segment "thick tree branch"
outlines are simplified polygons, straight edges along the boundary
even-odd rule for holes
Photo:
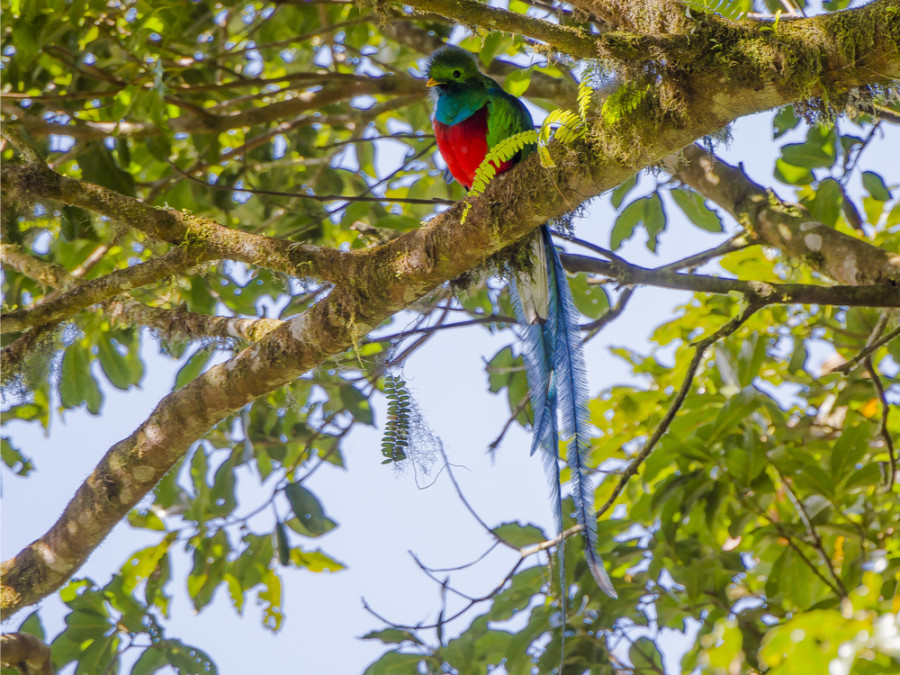
[[[124,293],[102,304],[109,319],[128,325],[140,324],[151,328],[164,335],[190,339],[203,338],[241,339],[251,342],[256,342],[282,324],[282,320],[265,318],[253,319],[209,315],[182,309],[150,306],[132,299]],[[0,260],[6,265],[33,279],[46,288],[51,288],[61,293],[78,284],[78,280],[61,266],[35,258],[18,245],[0,244]],[[70,292],[58,298],[68,315],[75,314],[71,311],[77,302],[83,304],[84,299],[97,291],[93,289],[79,294]],[[4,349],[3,370],[17,369],[17,364],[5,361],[6,349]],[[49,303],[38,302],[38,307],[47,307]],[[78,286],[76,290],[81,291],[83,286]],[[86,282],[84,287],[93,283]]]
[[[24,675],[53,675],[54,671],[51,660],[51,651],[49,646],[31,634],[25,633],[8,633],[0,636],[0,651],[2,655],[0,662],[4,667],[16,668]]]
[[[450,208],[420,228],[379,247],[344,255],[344,281],[324,299],[223,364],[217,365],[165,398],[133,434],[111,448],[50,530],[0,567],[3,577],[0,606],[7,616],[51,593],[73,574],[111,529],[210,427],[258,397],[288,383],[335,354],[348,349],[388,317],[532,231],[536,227],[626,180],[638,169],[659,162],[693,140],[713,132],[738,117],[826,92],[837,94],[854,87],[882,83],[900,74],[900,0],[880,0],[863,8],[816,19],[792,21],[791,40],[782,43],[760,38],[758,46],[798,60],[813,58],[814,68],[807,78],[773,68],[721,67],[712,76],[699,69],[682,72],[685,97],[678,114],[640,109],[613,124],[595,129],[587,143],[553,150],[556,167],[544,170],[535,155],[491,182],[484,195],[472,199],[465,219],[462,204]],[[215,236],[217,230],[204,221],[145,206],[133,200],[124,202],[126,221],[156,218],[158,231],[177,239],[187,234],[189,223],[200,222]],[[96,210],[110,208],[92,187],[86,199],[77,180],[68,182],[69,189]],[[37,174],[53,186],[44,197],[58,199],[68,179]],[[722,45],[725,56],[747,60],[746,43]],[[866,32],[844,29],[858,21]],[[16,182],[28,186],[19,169]],[[714,92],[712,98],[690,93]],[[224,240],[215,246],[228,249]]]
[[[283,324],[284,320],[265,318],[252,319],[211,315],[175,308],[164,308],[147,305],[127,297],[122,297],[107,303],[105,310],[110,319],[126,325],[139,324],[150,328],[163,335],[194,339],[200,338],[239,339],[249,342],[257,342]]]
[[[40,326],[65,320],[85,308],[113,297],[126,291],[155,283],[179,273],[183,273],[205,261],[205,251],[185,247],[173,250],[163,255],[124,269],[114,271],[107,275],[81,283],[71,290],[52,300],[34,307],[4,313],[0,318],[0,333],[14,333]]]
[[[781,284],[716,277],[705,275],[684,273],[666,269],[651,269],[617,261],[606,261],[581,255],[563,254],[562,259],[567,270],[574,273],[585,272],[604,275],[624,284],[642,284],[667,288],[719,294],[740,293],[749,301],[759,305],[774,304],[809,304],[874,307],[900,307],[900,289],[891,288],[887,289],[882,286],[861,286],[851,285],[831,286],[787,283]]]
[[[863,240],[847,235],[816,221],[802,205],[785,203],[771,192],[751,181],[744,171],[713,156],[697,144],[684,149],[680,157],[673,155],[665,160],[665,166],[674,176],[732,214],[758,242],[777,248],[792,258],[803,261],[815,270],[843,284],[854,285],[882,285],[885,296],[897,297],[900,292],[900,255],[875,247]]]
[[[44,261],[30,255],[19,245],[4,243],[0,243],[0,262],[20,273],[36,281],[45,289],[61,289],[74,282],[71,274],[64,268],[57,264]]]
[[[202,259],[228,259],[255,265],[300,277],[315,277],[326,281],[337,282],[347,279],[344,261],[351,255],[334,249],[292,242],[281,239],[252,234],[222,226],[210,219],[146,204],[136,199],[94,184],[62,176],[44,165],[32,164],[8,164],[2,167],[3,188],[12,195],[32,199],[46,199],[84,208],[132,227],[158,240],[180,246],[188,245],[203,247]]]

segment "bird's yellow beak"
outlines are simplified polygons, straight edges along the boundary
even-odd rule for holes
[[[426,83],[427,88],[428,87],[433,87],[438,86],[439,83],[434,79],[433,78],[429,78]]]

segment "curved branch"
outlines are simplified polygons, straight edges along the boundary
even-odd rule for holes
[[[228,259],[251,264],[300,277],[314,277],[336,283],[347,278],[344,262],[351,255],[337,250],[248,233],[220,225],[213,220],[170,209],[155,207],[117,192],[88,182],[65,177],[42,165],[32,163],[2,166],[3,187],[14,196],[51,200],[83,208],[118,221],[142,232],[157,240],[180,246],[195,246],[202,251],[202,259]]]
[[[672,175],[727,211],[750,232],[756,241],[777,248],[790,257],[802,261],[817,271],[843,284],[854,285],[880,285],[889,288],[881,290],[886,295],[900,296],[900,255],[876,247],[863,240],[843,233],[816,221],[802,205],[785,203],[772,192],[753,182],[740,167],[733,166],[714,156],[698,145],[691,145],[678,154],[665,159],[665,166]]]
[[[123,292],[158,282],[173,275],[187,270],[210,259],[204,257],[204,252],[185,247],[173,250],[163,255],[124,269],[114,271],[104,276],[81,283],[71,290],[50,301],[31,308],[8,312],[0,316],[0,334],[13,333],[40,326],[65,320],[85,308],[113,297]]]
[[[251,319],[210,315],[177,308],[166,308],[147,305],[123,294],[103,303],[103,309],[109,318],[127,325],[138,324],[149,327],[167,336],[177,336],[189,339],[202,338],[241,339],[251,342],[256,342],[285,322],[281,320],[264,318]],[[53,288],[58,293],[68,290],[79,280],[59,265],[41,260],[27,253],[20,245],[0,244],[0,259],[2,263],[33,279],[46,288]],[[39,329],[28,332],[29,339],[15,349],[10,349],[17,341],[3,350],[4,379],[10,374],[10,370],[17,371],[19,358],[12,358],[21,349],[34,343],[35,338],[44,333]],[[64,304],[70,309],[72,300],[78,298],[71,298]],[[55,328],[56,322],[41,327]],[[48,302],[46,296],[38,302]]]

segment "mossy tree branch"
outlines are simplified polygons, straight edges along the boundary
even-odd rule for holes
[[[606,128],[600,125],[583,144],[552,148],[557,167],[544,170],[535,155],[492,181],[483,195],[473,199],[465,219],[461,203],[440,214],[423,226],[374,249],[333,255],[340,261],[328,268],[327,255],[317,250],[305,251],[306,263],[334,270],[343,264],[344,280],[325,298],[223,364],[217,365],[165,398],[134,433],[111,448],[50,530],[1,566],[0,607],[7,616],[53,592],[73,574],[111,529],[210,427],[258,397],[288,383],[332,356],[348,349],[387,318],[416,301],[438,285],[461,274],[554,217],[615,186],[643,167],[661,162],[666,156],[737,118],[819,94],[839,94],[855,87],[884,83],[900,75],[900,0],[880,0],[866,7],[828,17],[792,22],[792,40],[778,42],[759,36],[758,49],[800,61],[813,58],[800,75],[789,68],[764,67],[742,51],[747,43],[724,44],[723,54],[756,66],[728,67],[726,61],[711,72],[684,70],[679,85],[684,94],[677,112],[648,95],[648,103]],[[233,243],[245,236],[203,221],[129,201],[121,202],[130,221],[150,220],[141,226],[180,241],[198,220],[216,252],[242,250]],[[99,213],[112,208],[93,186],[86,195],[80,182],[41,174],[52,186],[43,197],[57,199],[64,193]],[[856,21],[869,32],[842,30],[838,46],[829,42],[829,30],[839,31]],[[244,253],[240,259],[266,258]]]
[[[329,248],[291,242],[281,239],[253,234],[225,227],[212,220],[173,210],[156,207],[98,185],[60,175],[41,163],[7,164],[2,169],[3,189],[12,197],[21,197],[30,200],[49,200],[83,208],[125,224],[157,240],[179,246],[196,247],[198,260],[225,259],[251,264],[299,277],[311,277],[334,282],[346,278],[347,269],[344,264],[349,254]]]
[[[880,285],[886,297],[889,293],[896,299],[900,294],[900,255],[875,247],[861,239],[845,234],[816,221],[802,205],[785,203],[772,192],[753,182],[740,167],[733,166],[711,155],[699,145],[690,145],[680,154],[665,159],[665,166],[672,175],[730,213],[751,235],[756,241],[779,249],[786,255],[808,265],[816,271],[846,285]]]
[[[207,262],[206,251],[186,247],[174,249],[163,255],[124,269],[114,271],[104,276],[80,283],[71,290],[48,302],[32,307],[4,313],[0,318],[0,334],[14,333],[67,319],[78,312],[90,306],[109,299],[126,291],[156,283],[177,274],[185,272],[203,262]]]
[[[264,318],[252,319],[209,315],[177,308],[169,308],[146,305],[121,292],[102,304],[105,314],[112,320],[127,325],[136,324],[146,326],[167,337],[237,339],[255,342],[285,322],[281,320]],[[74,314],[76,305],[81,309],[91,304],[84,301],[96,296],[97,291],[116,290],[107,276],[99,289],[92,288],[93,281],[81,283],[60,266],[43,261],[30,255],[18,245],[0,244],[0,258],[3,264],[36,281],[46,288],[51,288],[62,294],[57,300],[37,305],[42,308],[59,303],[50,312],[62,312],[66,318]],[[16,370],[17,364],[3,361],[4,371]],[[131,274],[135,266],[121,272]],[[80,292],[74,294],[71,290],[73,286]],[[126,290],[124,286],[119,286],[120,291]],[[28,320],[34,320],[28,315]]]

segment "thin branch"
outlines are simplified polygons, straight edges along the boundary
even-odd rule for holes
[[[849,373],[860,363],[864,361],[880,348],[900,336],[900,326],[891,331],[862,350],[856,355],[842,364],[834,368],[834,372]]]
[[[608,499],[597,511],[598,518],[608,510],[615,502],[631,478],[636,474],[638,469],[652,452],[671,424],[684,401],[690,389],[697,370],[705,355],[707,349],[717,341],[732,334],[756,312],[763,305],[757,304],[750,304],[742,312],[712,334],[695,344],[695,351],[679,390],[673,399],[662,420],[645,444],[641,451],[622,473],[617,484]]]
[[[431,571],[436,573],[441,572],[447,572],[460,571],[471,567],[487,557],[497,546],[501,545],[500,540],[495,540],[488,548],[488,549],[481,554],[475,559],[467,563],[455,566],[442,568],[429,568]]]
[[[373,610],[363,597],[362,600],[364,609],[378,619],[387,625],[397,628],[408,630],[436,629],[440,625],[444,625],[462,616],[477,604],[488,601],[497,595],[515,574],[526,558],[522,557],[514,564],[512,568],[497,586],[484,595],[474,598],[464,607],[449,617],[444,617],[441,621],[430,624],[426,624],[408,625],[395,623],[387,619]]]
[[[748,236],[744,233],[740,233],[712,249],[695,254],[662,266],[656,269],[660,270],[671,271],[697,267],[713,259],[735,251],[741,250],[753,245]]]
[[[741,293],[751,302],[766,304],[808,304],[875,307],[900,307],[900,288],[892,288],[881,285],[846,285],[778,284],[759,281],[751,281],[677,272],[661,268],[649,269],[625,261],[608,262],[585,256],[562,253],[563,264],[568,271],[601,274],[624,284],[643,284],[674,289],[720,294]]]
[[[514,324],[518,321],[513,317],[501,315],[488,315],[488,316],[447,324],[443,324],[411,329],[395,333],[382,336],[374,336],[366,340],[366,342],[390,342],[420,333],[427,333],[477,325],[496,323],[501,323]]]
[[[629,302],[635,290],[635,287],[627,287],[621,293],[617,301],[615,306],[611,308],[596,320],[580,327],[588,332],[584,339],[584,343],[593,338],[609,324],[621,315]]]
[[[476,600],[473,597],[450,586],[448,582],[437,578],[428,567],[421,562],[421,561],[412,550],[407,551],[418,567],[433,581],[462,598],[471,602]]]
[[[452,466],[447,456],[442,444],[438,442],[438,447],[445,464],[444,465],[459,498],[468,511],[489,535],[498,542],[518,552],[519,548],[513,545],[494,532],[481,518],[465,497],[458,482],[452,470]]]
[[[881,416],[879,428],[879,432],[889,454],[889,470],[885,480],[887,490],[891,490],[896,479],[897,469],[897,459],[894,445],[892,437],[888,428],[888,417],[890,410],[890,405],[887,399],[884,386],[878,373],[873,363],[871,356],[867,356],[864,360],[867,369],[870,374],[874,387],[875,386],[881,405]]]
[[[180,169],[175,163],[170,162],[170,166],[181,175],[208,188],[228,192],[240,192],[261,195],[285,197],[322,202],[333,202],[337,201],[350,202],[399,203],[433,205],[449,205],[454,204],[455,200],[436,198],[427,199],[417,198],[394,198],[383,196],[372,197],[349,195],[322,195],[294,192],[289,192],[252,188],[246,188],[210,183],[198,177],[192,175]]]
[[[324,87],[314,92],[307,91],[298,96],[273,102],[267,105],[249,108],[235,113],[219,115],[182,109],[183,115],[168,119],[172,131],[179,133],[221,133],[229,130],[275,122],[360,96],[379,96],[402,97],[414,95],[420,98],[424,96],[423,84],[415,78],[386,75],[378,78],[358,78],[355,83],[348,84],[342,83]],[[30,115],[23,115],[20,109],[16,123],[36,137],[52,134],[68,135],[81,140],[101,140],[110,136],[144,138],[154,137],[163,133],[163,129],[152,122],[127,122],[122,120],[106,122],[92,121],[83,121],[73,116],[68,124],[61,124]]]
[[[489,444],[488,448],[489,452],[495,451],[502,441],[509,429],[516,420],[521,412],[525,409],[528,404],[528,396],[522,398],[522,400],[506,421],[498,436]]]

